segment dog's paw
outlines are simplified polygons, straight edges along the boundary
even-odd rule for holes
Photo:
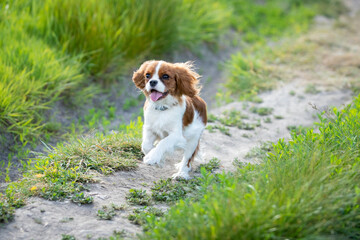
[[[154,147],[154,145],[150,144],[144,144],[143,142],[142,147],[142,151],[145,155],[149,153]]]
[[[174,164],[175,168],[180,171],[181,167],[182,169],[183,163],[181,162]]]
[[[143,160],[145,164],[152,165],[156,164],[160,164],[161,158],[162,157],[153,150],[155,149],[152,149],[144,158]]]
[[[186,171],[180,171],[172,175],[172,178],[176,180],[182,179],[189,180],[190,178],[190,176],[188,172]]]

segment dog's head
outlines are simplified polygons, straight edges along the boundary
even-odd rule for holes
[[[179,98],[184,95],[192,97],[198,94],[200,90],[198,86],[198,78],[200,77],[193,69],[191,62],[181,63],[170,63],[163,61],[150,60],[143,63],[138,70],[134,72],[132,79],[137,88],[141,89],[147,97],[148,97],[154,102],[159,101],[166,98],[169,94],[175,97]]]

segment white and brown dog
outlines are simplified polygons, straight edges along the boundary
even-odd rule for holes
[[[184,155],[182,161],[177,165],[178,171],[172,178],[183,178],[188,179],[191,168],[191,163],[199,152],[199,141],[207,122],[206,102],[198,96],[200,89],[198,86],[200,76],[194,71],[191,63],[170,63],[163,61],[157,61],[153,60],[144,62],[134,74],[132,79],[137,88],[141,89],[146,97],[146,101],[144,105],[144,119],[142,149],[145,155],[144,160],[145,164],[159,164],[166,154],[172,153],[177,149],[184,149]]]

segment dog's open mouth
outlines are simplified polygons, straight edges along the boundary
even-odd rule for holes
[[[167,96],[168,92],[164,92],[164,93],[156,91],[157,90],[152,89],[150,95],[150,97],[154,102],[159,100]]]

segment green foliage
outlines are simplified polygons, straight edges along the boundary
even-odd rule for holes
[[[29,35],[22,29],[16,25],[1,22],[0,27],[0,125],[6,128],[8,132],[12,133],[22,142],[30,141],[32,136],[39,136],[45,126],[42,123],[44,117],[42,113],[48,108],[51,103],[65,96],[70,97],[75,93],[74,91],[84,79],[81,73],[82,65],[74,58],[69,58],[61,52],[47,45],[41,40]],[[79,97],[85,96],[83,91],[78,91]]]
[[[79,205],[84,204],[89,204],[93,203],[93,197],[91,196],[87,196],[82,192],[80,193],[76,193],[71,197],[71,201],[75,203],[78,203]]]
[[[138,0],[134,1],[130,0],[118,1],[109,0],[101,1],[89,0],[91,1],[51,0],[41,1],[15,0],[10,2],[10,9],[16,9],[18,14],[29,15],[27,25],[28,31],[34,35],[45,39],[47,43],[65,51],[71,55],[81,55],[83,61],[92,75],[102,75],[101,79],[114,77],[121,71],[126,70],[135,63],[150,55],[156,56],[182,46],[194,47],[203,41],[213,42],[224,30],[230,22],[226,18],[230,15],[230,11],[222,4],[209,0],[196,1],[186,0],[164,1]],[[173,16],[183,16],[178,18]]]
[[[120,206],[114,205],[116,204],[112,204],[109,206],[105,206],[107,205],[102,206],[102,209],[99,209],[97,213],[97,215],[98,219],[103,220],[112,220],[113,217],[116,216],[116,211],[122,210],[124,209]]]
[[[291,126],[287,126],[287,129],[293,134],[299,135],[300,134],[304,134],[310,129],[312,128],[310,127],[299,126],[289,125]]]
[[[235,127],[246,130],[253,130],[257,127],[260,126],[260,122],[254,122],[244,121],[244,119],[248,119],[249,117],[248,116],[243,114],[239,111],[231,109],[232,110],[227,110],[223,112],[220,116],[210,115],[209,119],[211,120],[208,122],[218,122],[222,124],[222,125],[217,124],[213,125],[209,125],[205,128],[211,132],[215,132],[215,129],[219,129],[218,130],[226,135],[231,136],[230,131],[231,130],[225,126]],[[264,110],[259,111],[262,113],[263,111]]]
[[[133,210],[133,213],[128,215],[128,220],[129,220],[134,224],[139,225],[143,225],[147,223],[148,222],[147,218],[151,218],[154,220],[158,220],[159,218],[160,217],[164,215],[164,212],[157,208],[153,207],[146,207],[142,208],[138,208]],[[143,229],[146,230],[146,227]]]
[[[259,60],[250,57],[243,54],[239,52],[239,53],[232,55],[230,60],[227,62],[226,66],[230,76],[225,85],[225,86],[231,95],[238,95],[240,99],[248,98],[255,94],[260,90],[266,90],[270,89],[273,85],[271,68],[264,63]]]
[[[271,114],[273,110],[273,108],[263,107],[253,107],[249,109],[251,110],[250,111],[253,113],[255,113],[261,116],[266,116]]]
[[[62,234],[62,238],[60,239],[65,240],[76,240],[76,238],[72,235]]]
[[[151,199],[146,192],[146,190],[138,189],[130,189],[128,195],[127,193],[126,199],[129,203],[137,205],[141,205],[146,206],[150,205],[151,201]]]
[[[231,136],[230,131],[230,129],[222,125],[217,124],[215,125],[209,125],[205,128],[208,130],[210,131],[208,132],[215,132],[216,128],[217,129],[224,134],[228,136]]]
[[[290,1],[272,0],[265,1],[264,4],[260,4],[255,1],[241,0],[230,0],[229,3],[233,9],[232,26],[239,31],[244,32],[244,39],[249,42],[260,42],[269,37],[277,38],[286,34],[286,31],[298,33],[308,28],[311,19],[319,9],[314,9],[314,4],[305,5],[303,4],[296,4]]]
[[[81,193],[84,189],[84,183],[93,182],[93,176],[101,173],[107,174],[117,170],[131,170],[137,167],[138,160],[142,158],[141,147],[141,137],[142,123],[140,117],[137,123],[133,122],[122,129],[122,132],[108,135],[98,134],[99,135],[85,137],[81,139],[77,138],[66,144],[58,144],[57,147],[48,147],[49,153],[31,160],[28,164],[28,169],[24,174],[24,178],[16,182],[10,183],[7,187],[4,194],[0,194],[0,202],[2,209],[0,218],[3,222],[9,220],[14,208],[21,207],[24,203],[24,199],[30,196],[39,196],[51,200],[61,200],[68,198],[75,202],[82,204],[92,202],[92,197],[88,197]]]
[[[155,201],[166,202],[172,202],[177,201],[180,199],[184,199],[187,194],[194,193],[199,187],[201,182],[199,178],[195,178],[190,180],[186,180],[182,179],[177,181],[173,181],[172,179],[168,179],[164,180],[162,179],[154,183],[156,184],[152,187],[152,197]]]
[[[245,158],[250,159],[260,160],[266,158],[267,154],[272,151],[273,147],[273,143],[271,142],[262,142],[260,146],[252,148],[246,155]]]
[[[197,239],[318,239],[330,237],[359,238],[360,234],[359,226],[360,222],[360,192],[358,184],[360,179],[360,124],[358,120],[360,116],[360,96],[355,99],[353,104],[340,111],[334,108],[332,117],[324,118],[323,114],[319,116],[319,133],[315,133],[312,129],[298,135],[294,134],[288,143],[281,139],[273,146],[273,150],[262,159],[263,163],[258,165],[242,165],[236,174],[227,173],[218,176],[218,181],[206,190],[202,198],[195,202],[188,200],[178,202],[160,221],[149,222],[150,230],[143,235],[142,239],[165,239],[170,238]]]
[[[200,172],[201,168],[203,168],[207,171],[209,172],[213,172],[214,170],[219,169],[220,165],[220,160],[217,158],[215,157],[211,159],[210,160],[209,162],[204,164],[200,164],[198,170],[197,168],[196,172]]]
[[[313,17],[317,14],[321,14],[330,15],[334,17],[344,12],[345,7],[340,0],[323,0],[309,1],[293,0],[289,1],[277,0],[268,0],[260,3],[256,1],[240,0],[230,0],[226,3],[232,11],[231,20],[232,27],[243,34],[243,39],[246,43],[244,49],[237,53],[232,55],[231,59],[225,65],[229,73],[229,77],[225,85],[227,89],[227,94],[219,94],[223,100],[228,101],[229,95],[241,100],[250,99],[260,91],[271,89],[276,79],[276,73],[268,62],[272,59],[272,48],[266,44],[270,41],[275,41],[282,37],[296,35],[308,29]]]

